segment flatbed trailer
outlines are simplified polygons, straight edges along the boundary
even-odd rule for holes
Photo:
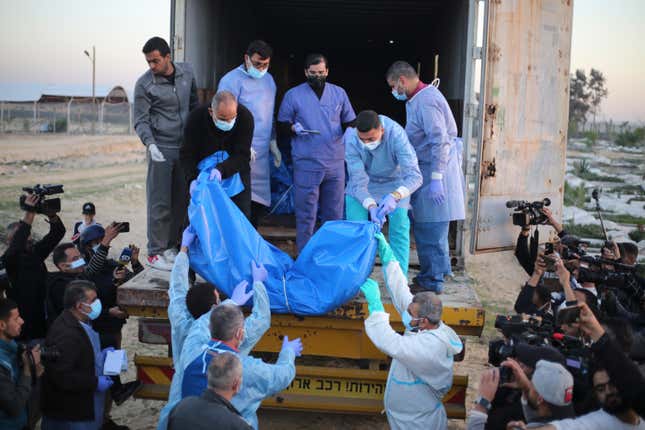
[[[281,347],[283,335],[302,338],[305,354],[296,360],[296,377],[289,388],[263,402],[262,408],[345,413],[380,413],[383,409],[383,398],[390,359],[374,347],[364,332],[364,319],[368,314],[366,301],[360,295],[327,315],[302,317],[288,314],[272,314],[270,328],[253,350],[252,354],[273,361]],[[139,317],[139,341],[147,344],[170,345],[170,325],[167,319],[168,293],[170,272],[148,269],[118,288],[118,303],[129,315]],[[479,336],[483,330],[485,314],[476,294],[464,276],[457,276],[447,284],[442,298],[444,309],[443,320],[462,336]],[[170,382],[174,371],[169,345],[168,356],[135,355],[136,374],[144,387],[135,395],[140,398],[166,400]],[[450,418],[465,418],[465,401],[468,379],[466,375],[455,375],[451,391],[443,398]],[[371,276],[379,282],[386,312],[390,313],[393,326],[397,331],[404,331],[400,316],[395,310],[384,286],[381,268],[377,263]],[[261,228],[260,232],[283,250],[296,235],[292,229],[276,227]],[[411,274],[417,271],[411,267]]]

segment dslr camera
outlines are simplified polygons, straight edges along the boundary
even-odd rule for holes
[[[545,198],[541,201],[530,202],[521,200],[511,200],[506,202],[506,207],[514,210],[512,216],[514,225],[525,227],[523,226],[546,224],[547,222],[547,218],[541,211],[542,208],[550,206],[551,202],[549,198]]]
[[[46,184],[42,185],[38,184],[34,187],[25,187],[21,189],[28,193],[34,194],[38,196],[39,200],[34,209],[33,209],[25,204],[27,195],[22,195],[19,200],[21,209],[25,211],[33,211],[35,208],[35,213],[48,215],[49,214],[61,212],[61,205],[60,198],[48,199],[45,198],[46,196],[60,194],[64,193],[63,185],[56,185]]]

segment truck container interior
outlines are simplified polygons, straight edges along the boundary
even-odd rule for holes
[[[394,100],[384,78],[387,69],[391,63],[399,59],[407,61],[420,71],[421,79],[429,83],[435,78],[435,62],[438,57],[438,76],[441,80],[440,89],[448,100],[461,132],[466,65],[469,0],[214,0],[191,0],[185,16],[185,60],[194,65],[199,87],[209,96],[223,75],[241,63],[243,52],[252,39],[263,39],[272,45],[274,52],[270,70],[278,87],[276,110],[286,90],[304,81],[303,62],[307,53],[319,52],[328,57],[330,71],[328,81],[340,85],[345,89],[356,112],[366,109],[373,109],[405,124],[404,104]]]

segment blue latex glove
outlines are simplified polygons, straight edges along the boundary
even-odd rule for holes
[[[295,134],[299,136],[308,134],[308,132],[306,132],[304,128],[300,123],[297,122],[293,124],[293,130]]]
[[[429,186],[428,196],[436,205],[440,205],[444,203],[445,199],[445,194],[443,188],[442,180],[438,179],[432,179]]]
[[[381,298],[379,287],[377,282],[369,278],[365,282],[360,288],[364,295],[368,304],[368,310],[370,314],[379,311],[383,312],[384,308],[382,303]]]
[[[231,295],[230,299],[234,302],[239,306],[246,304],[253,295],[253,289],[247,293],[246,290],[248,286],[248,282],[245,280],[239,283],[234,289]]]
[[[189,225],[184,231],[182,235],[181,246],[182,247],[188,247],[192,244],[196,237],[196,235],[191,226]]]
[[[268,277],[268,273],[266,269],[262,263],[258,265],[255,261],[251,263],[251,269],[253,282],[265,282]]]
[[[222,177],[221,173],[218,169],[214,168],[213,168],[210,173],[209,180],[212,181],[216,180],[219,182],[223,181],[222,180]]]
[[[368,209],[369,215],[370,220],[378,225],[381,229],[384,223],[384,219],[379,217],[378,214],[378,208],[377,206],[373,206]]]
[[[398,203],[392,194],[388,194],[382,198],[378,206],[378,216],[384,220],[386,216],[393,212],[397,207]]]
[[[100,392],[104,392],[108,390],[113,384],[114,382],[110,377],[106,376],[99,376],[98,379],[97,387],[96,391]]]
[[[194,180],[190,182],[189,192],[192,197],[192,195],[193,193],[196,188],[197,184],[197,182],[198,181]]]
[[[296,357],[300,357],[303,349],[303,346],[300,338],[297,338],[291,341],[290,342],[288,336],[284,335],[283,343],[281,351],[291,349],[294,353]]]
[[[104,348],[101,352],[100,352],[98,360],[99,362],[102,367],[105,361],[106,355],[108,351],[113,351],[115,350],[114,347],[110,347],[112,346]]]
[[[375,233],[375,237],[378,241],[378,249],[382,264],[385,265],[395,259],[393,252],[389,244],[386,240],[384,236],[381,232]]]

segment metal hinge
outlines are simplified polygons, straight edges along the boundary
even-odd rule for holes
[[[482,162],[482,168],[483,176],[484,178],[495,177],[496,171],[495,159],[494,157],[492,161],[487,161],[487,160]]]
[[[476,46],[473,47],[473,51],[472,58],[475,59],[481,59],[482,57],[483,50],[482,47]]]
[[[183,39],[181,36],[177,35],[175,35],[174,38],[174,49],[177,50],[182,50],[183,48]]]

